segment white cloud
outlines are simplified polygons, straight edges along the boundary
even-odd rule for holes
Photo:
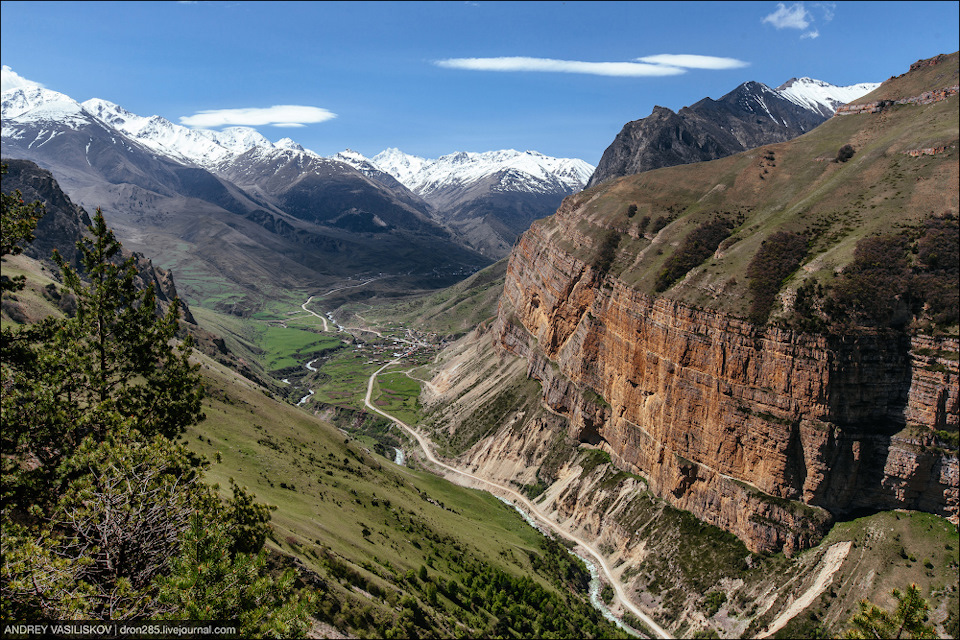
[[[801,39],[814,39],[819,37],[819,31],[816,29],[805,33],[801,35]]]
[[[311,106],[289,105],[278,105],[266,108],[248,108],[209,110],[201,111],[194,115],[181,117],[180,122],[187,126],[203,128],[214,128],[224,126],[258,126],[269,125],[281,127],[301,127],[307,124],[323,122],[335,118],[335,114],[326,109]]]
[[[434,61],[436,65],[446,68],[487,71],[514,72],[540,72],[575,73],[608,76],[629,77],[664,76],[683,74],[685,69],[675,66],[637,62],[592,62],[525,57],[497,57],[493,58],[457,58]]]
[[[778,29],[790,28],[804,30],[811,24],[811,16],[802,3],[796,3],[788,8],[782,3],[778,3],[776,11],[763,18],[762,23],[769,23]]]
[[[660,54],[636,58],[640,62],[685,68],[718,70],[740,68],[749,66],[749,63],[732,58],[687,54]]]
[[[0,92],[4,92],[10,89],[33,87],[43,87],[42,84],[26,79],[15,72],[7,65],[2,65],[2,69],[0,69]]]

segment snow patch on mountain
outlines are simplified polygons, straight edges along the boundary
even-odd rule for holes
[[[251,127],[229,127],[220,131],[190,128],[175,124],[159,116],[142,117],[132,113],[113,103],[100,99],[91,99],[82,104],[86,110],[111,126],[157,152],[175,159],[211,169],[223,162],[255,148],[275,148],[274,144]],[[283,147],[275,147],[289,149],[292,142],[288,138]]]
[[[583,188],[595,168],[580,159],[556,158],[533,151],[500,150],[480,153],[460,151],[433,159],[426,159],[392,148],[379,153],[372,159],[361,158],[394,177],[412,191],[423,197],[451,188],[464,188],[495,175],[500,182],[493,189],[503,191],[524,191],[546,193],[575,192]],[[342,160],[350,162],[351,155]]]
[[[806,77],[793,78],[775,89],[781,96],[797,105],[825,116],[832,116],[839,106],[852,102],[880,87],[880,83],[862,83],[846,86],[839,86]]]
[[[385,172],[381,168],[358,152],[350,149],[346,149],[333,155],[329,159],[344,163],[363,173],[364,175],[371,176]]]
[[[3,92],[2,97],[3,136],[18,139],[33,135],[40,137],[34,130],[46,123],[77,129],[96,122],[105,125],[157,153],[181,162],[213,170],[253,149],[276,150],[299,153],[319,158],[318,154],[311,152],[287,137],[274,144],[252,127],[229,127],[222,130],[195,129],[176,124],[158,115],[146,117],[135,114],[112,102],[97,98],[80,103],[61,93],[47,89],[36,83],[22,78],[5,65],[2,69]]]
[[[0,114],[5,130],[12,120],[22,124],[50,122],[60,122],[74,128],[90,122],[81,105],[64,94],[41,87],[37,85],[15,87],[3,92],[0,101]]]

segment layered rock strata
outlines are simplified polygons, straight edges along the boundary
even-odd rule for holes
[[[619,466],[648,478],[650,490],[676,506],[739,536],[753,551],[793,551],[815,545],[835,516],[861,509],[918,509],[956,518],[958,508],[958,465],[956,455],[936,447],[932,430],[958,423],[957,341],[905,337],[893,343],[876,335],[834,338],[753,325],[738,318],[664,298],[646,296],[612,278],[604,278],[590,266],[560,249],[543,223],[537,223],[520,239],[511,256],[496,328],[499,347],[528,359],[528,375],[542,381],[545,404],[568,419],[573,437],[606,448]]]

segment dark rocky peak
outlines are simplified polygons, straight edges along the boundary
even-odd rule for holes
[[[76,244],[83,236],[85,229],[92,223],[85,210],[72,202],[61,189],[51,173],[28,160],[12,159],[4,159],[3,164],[7,166],[7,173],[3,176],[2,189],[5,193],[20,192],[25,203],[39,201],[44,205],[45,213],[38,221],[35,233],[35,240],[24,247],[24,254],[37,259],[49,260],[55,249],[60,252],[66,262],[74,266],[79,266]]]
[[[707,97],[675,113],[658,105],[647,118],[628,123],[604,153],[588,183],[589,187],[610,179],[664,167],[713,160],[766,144],[789,140],[810,130],[825,120],[828,116],[791,102],[763,83],[752,81],[744,83],[717,100]]]
[[[60,253],[66,263],[76,268],[80,268],[80,253],[76,245],[86,234],[91,222],[89,215],[83,208],[75,204],[62,190],[51,172],[28,160],[14,159],[4,159],[3,164],[7,166],[7,173],[3,176],[2,189],[5,193],[20,192],[24,202],[40,201],[44,206],[45,213],[38,221],[33,242],[24,247],[24,254],[37,260],[51,261],[54,250]],[[123,250],[120,260],[133,256],[140,286],[153,285],[161,307],[165,308],[178,295],[172,274],[153,265],[151,261],[141,254]],[[187,305],[182,303],[183,319],[192,325],[195,321]]]

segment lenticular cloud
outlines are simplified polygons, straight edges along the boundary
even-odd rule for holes
[[[745,62],[734,58],[689,54],[660,54],[638,58],[639,62],[685,68],[719,70],[741,68],[749,65]]]
[[[646,76],[664,76],[684,73],[683,69],[664,65],[633,62],[594,62],[524,57],[496,57],[494,58],[458,58],[435,61],[436,65],[447,68],[487,71],[518,72],[542,72],[575,73],[608,76],[637,77]]]
[[[181,117],[180,123],[188,126],[203,128],[214,128],[224,126],[262,126],[269,125],[281,127],[299,127],[307,124],[323,122],[335,118],[335,114],[326,109],[311,106],[291,105],[277,105],[272,107],[262,108],[248,108],[209,110],[201,111],[194,115]]]
[[[608,76],[631,77],[652,77],[677,75],[685,73],[687,69],[702,69],[717,70],[739,68],[749,64],[736,59],[712,56],[683,54],[661,54],[639,58],[628,62],[594,62],[526,57],[460,58],[440,60],[433,63],[440,67],[480,71],[573,73]]]

